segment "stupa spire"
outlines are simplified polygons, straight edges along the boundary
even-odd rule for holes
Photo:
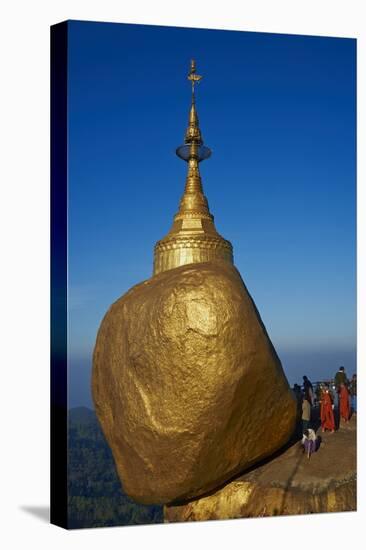
[[[156,243],[154,261],[154,274],[187,264],[222,259],[233,263],[232,244],[217,233],[214,223],[214,218],[210,213],[207,199],[204,194],[199,168],[199,163],[211,156],[211,150],[204,145],[196,107],[195,86],[203,78],[196,71],[195,61],[192,60],[189,74],[187,78],[191,81],[192,89],[191,104],[188,121],[188,125],[185,134],[184,144],[177,148],[176,155],[187,162],[187,174],[184,192],[180,202],[178,213],[175,215],[173,225],[168,235]]]

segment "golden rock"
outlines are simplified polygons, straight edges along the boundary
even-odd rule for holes
[[[294,428],[296,403],[276,354],[253,302],[236,268],[222,259],[211,262],[193,264],[166,271],[134,287],[111,306],[100,327],[94,352],[93,371],[93,395],[98,417],[113,454],[118,473],[127,494],[140,503],[167,503],[188,499],[206,493],[273,452],[286,443]]]
[[[184,144],[177,149],[177,155],[188,163],[185,189],[171,229],[165,237],[156,243],[154,257],[154,277],[134,287],[110,307],[99,329],[93,359],[92,390],[97,415],[113,454],[118,473],[127,494],[140,503],[170,503],[199,496],[213,489],[282,446],[292,434],[296,416],[296,401],[289,387],[280,362],[267,334],[254,303],[233,263],[232,245],[217,232],[202,186],[199,163],[209,157],[211,152],[203,143],[195,104],[194,87],[201,79],[193,61],[188,78],[192,84],[192,101]]]

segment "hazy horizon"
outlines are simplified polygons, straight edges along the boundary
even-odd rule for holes
[[[68,57],[68,118],[69,140],[68,177],[68,208],[69,389],[70,403],[90,403],[90,362],[98,328],[109,306],[134,285],[152,276],[153,245],[169,231],[184,187],[186,164],[174,155],[175,148],[182,143],[190,104],[190,89],[187,77],[191,57],[196,59],[198,73],[204,76],[197,90],[197,106],[204,142],[214,153],[201,167],[203,185],[218,232],[233,243],[235,264],[255,302],[291,385],[307,374],[310,379],[331,377],[342,363],[350,376],[356,369],[356,41],[352,39],[101,23],[70,21],[69,25]]]
[[[277,350],[283,368],[291,388],[294,383],[302,384],[302,376],[307,375],[311,381],[316,382],[333,378],[340,365],[345,366],[346,373],[350,378],[356,371],[356,350],[341,350],[335,351],[331,354],[328,350],[315,350],[300,354],[296,351],[288,350],[281,353]],[[69,374],[71,383],[69,383],[69,398],[68,407],[86,406],[94,408],[91,395],[90,375],[92,364],[92,358],[79,358],[72,361],[69,367]]]

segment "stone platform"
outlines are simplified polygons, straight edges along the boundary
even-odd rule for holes
[[[198,499],[177,505],[164,506],[164,517],[166,522],[175,522],[226,519],[333,512],[350,511],[356,510],[356,418],[354,415],[348,423],[341,423],[340,428],[334,433],[316,431],[321,438],[320,448],[309,460],[303,452],[298,440],[271,458],[228,483],[218,490]]]

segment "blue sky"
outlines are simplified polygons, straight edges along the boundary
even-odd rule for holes
[[[197,90],[197,105],[205,144],[214,150],[211,158],[200,166],[204,188],[218,231],[233,243],[235,264],[258,308],[291,384],[307,374],[313,379],[330,377],[341,363],[350,374],[355,371],[356,329],[356,152],[355,137],[356,95],[356,40],[348,39],[101,23],[69,22],[69,329],[70,405],[90,404],[90,366],[97,329],[109,305],[133,285],[152,276],[153,244],[168,232],[184,186],[186,164],[174,155],[175,148],[182,143],[189,109],[190,87],[186,78],[191,57],[196,58],[198,71],[204,77]]]

